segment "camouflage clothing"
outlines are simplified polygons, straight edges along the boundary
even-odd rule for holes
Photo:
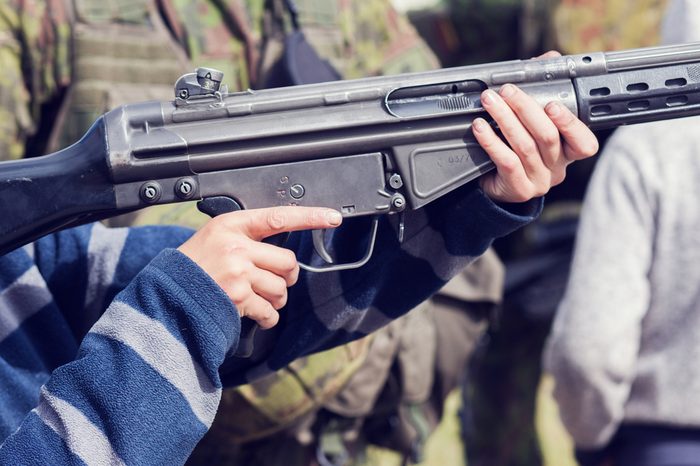
[[[660,26],[667,0],[560,0],[553,13],[553,37],[555,46],[565,53],[583,53],[591,51],[624,49],[658,45],[660,37]]]
[[[550,17],[553,0],[441,0],[431,8],[408,12],[410,18],[420,32],[434,48],[440,59],[446,66],[452,66],[475,63],[484,63],[517,58],[530,58],[551,45]]]
[[[280,1],[273,1],[274,7],[266,10],[261,0],[109,0],[0,0],[0,63],[3,73],[0,83],[0,126],[0,159],[40,154],[58,147],[46,147],[46,140],[65,95],[87,71],[90,80],[121,84],[136,83],[144,69],[159,82],[174,82],[173,60],[161,60],[145,49],[157,50],[149,40],[164,42],[164,38],[155,34],[162,23],[169,30],[178,51],[168,50],[166,43],[159,49],[169,58],[180,54],[179,73],[191,71],[190,63],[222,69],[231,91],[260,85],[258,77],[281,53],[275,35],[289,29],[286,10]],[[398,15],[387,0],[364,2],[333,0],[298,0],[299,21],[312,45],[347,78],[434,68],[438,65],[435,57],[403,16]],[[122,43],[116,50],[109,37],[115,28],[121,28],[121,36],[131,37],[131,45]],[[81,42],[80,35],[86,27],[94,27],[106,34]],[[90,112],[99,115],[117,103],[114,99],[106,98]],[[85,62],[85,52],[100,54],[103,67],[88,69],[99,61]],[[132,100],[135,93],[118,92],[118,98]],[[143,66],[140,60],[148,62],[151,66]],[[132,59],[138,63],[128,66]]]
[[[0,159],[19,158],[25,153],[25,146],[31,137],[39,131],[39,116],[45,103],[56,98],[59,93],[64,92],[70,80],[70,72],[68,48],[70,33],[67,16],[61,0],[39,1],[1,0],[0,5],[0,67],[3,71],[0,82]]]

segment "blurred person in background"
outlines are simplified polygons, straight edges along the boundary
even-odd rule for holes
[[[555,381],[555,394],[563,423],[575,442],[579,463],[584,466],[700,466],[700,407],[697,402],[700,380],[697,361],[700,350],[700,240],[699,234],[700,166],[700,117],[623,127],[612,136],[596,167],[584,202],[569,283],[555,319],[544,360]],[[700,1],[670,0],[662,28],[663,43],[670,44],[700,39]]]

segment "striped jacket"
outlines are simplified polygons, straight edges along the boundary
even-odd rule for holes
[[[479,189],[466,188],[420,211],[407,214],[405,240],[399,245],[391,218],[381,226],[374,259],[360,270],[331,274],[303,274],[292,289],[280,323],[257,362],[235,359],[222,377],[218,371],[230,349],[237,345],[240,323],[237,311],[222,290],[198,266],[174,249],[190,235],[189,230],[173,227],[108,229],[96,224],[56,233],[0,258],[0,464],[127,464],[162,465],[182,464],[209,427],[216,412],[223,385],[241,383],[284,366],[297,357],[359,338],[408,311],[463,268],[468,261],[485,250],[492,240],[532,220],[542,206],[537,201],[507,211],[487,199]],[[354,258],[363,248],[364,222],[350,222],[334,234],[331,251],[341,260]],[[306,234],[294,235],[290,243],[301,260],[308,259],[312,250]]]

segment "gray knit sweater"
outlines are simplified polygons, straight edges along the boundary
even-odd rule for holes
[[[605,446],[622,422],[700,427],[700,224],[700,118],[678,120],[633,126],[619,130],[610,141],[596,169],[585,201],[568,290],[559,310],[545,354],[545,364],[556,380],[555,396],[560,406],[562,419],[579,449]]]

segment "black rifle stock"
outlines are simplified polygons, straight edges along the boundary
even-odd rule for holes
[[[154,205],[198,200],[202,211],[214,215],[231,210],[293,204],[336,208],[346,217],[377,216],[420,207],[491,170],[493,165],[473,137],[470,127],[474,117],[487,117],[480,103],[480,93],[487,88],[497,88],[506,83],[515,83],[544,105],[551,100],[561,102],[593,129],[700,114],[700,43],[603,53],[581,54],[541,60],[513,61],[391,76],[229,94],[217,90],[223,75],[215,70],[201,68],[175,83],[175,101],[142,103],[122,106],[103,115],[80,141],[65,150],[41,157],[0,163],[0,255],[54,231]],[[335,265],[330,268],[358,267],[372,253],[354,264]],[[316,250],[330,263],[319,239]]]

